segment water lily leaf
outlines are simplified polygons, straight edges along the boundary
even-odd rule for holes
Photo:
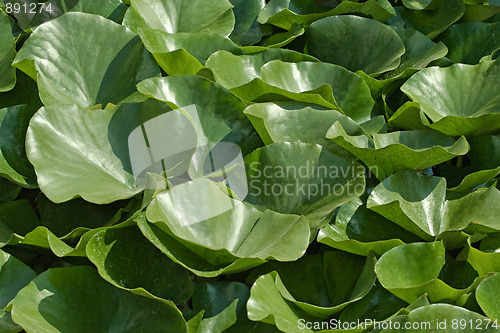
[[[0,250],[0,289],[1,293],[0,302],[0,326],[2,328],[2,332],[9,333],[21,332],[22,328],[12,321],[11,314],[3,309],[16,295],[19,291],[27,285],[30,281],[36,277],[36,273],[30,268],[16,258],[5,252]]]
[[[244,155],[261,145],[260,139],[243,112],[246,106],[243,102],[222,86],[199,76],[189,75],[178,75],[170,77],[152,78],[144,81],[137,85],[139,92],[168,104],[174,108],[182,108],[194,105],[196,113],[204,133],[209,142],[217,143],[231,133],[230,137],[225,140],[239,145]],[[193,95],[193,91],[198,92]]]
[[[415,10],[422,10],[429,6],[432,2],[432,0],[402,0],[404,6],[407,8]]]
[[[472,173],[470,173],[464,177],[460,184],[456,186],[447,190],[454,192],[461,193],[467,193],[472,191],[478,186],[487,182],[496,177],[500,174],[500,167],[494,168],[496,169],[483,170]]]
[[[333,154],[321,146],[299,142],[290,143],[282,142],[272,144],[256,150],[245,158],[249,192],[245,200],[254,204],[260,205],[284,214],[300,214],[305,216],[309,222],[314,235],[317,230],[328,222],[334,209],[347,202],[363,194],[365,184],[364,167],[353,160],[338,156]]]
[[[108,0],[104,1],[98,0],[52,0],[44,1],[44,6],[37,2],[37,6],[32,6],[33,2],[28,0],[21,0],[17,1],[22,9],[17,12],[14,10],[12,13],[15,18],[20,28],[28,32],[32,32],[37,26],[54,19],[62,15],[67,12],[80,12],[99,15],[109,19],[115,20],[115,22],[120,23],[118,18],[123,16],[127,7],[120,0]]]
[[[118,330],[122,332],[155,331],[187,332],[186,324],[180,312],[171,301],[167,301],[157,298],[134,295],[113,286],[102,279],[93,268],[84,266],[69,267],[50,269],[37,277],[14,298],[9,307],[14,321],[19,324],[28,331],[45,332],[61,332],[70,328],[76,332],[93,332]]]
[[[228,89],[237,96],[243,100],[261,102],[272,101],[291,100],[301,102],[318,104],[328,108],[337,109],[339,108],[334,98],[331,86],[320,83],[314,83],[308,87],[315,86],[316,88],[297,93],[266,83],[263,79],[263,71],[266,64],[274,60],[279,60],[286,62],[317,61],[317,59],[293,51],[282,49],[268,49],[264,51],[248,55],[234,55],[228,52],[222,51],[216,52],[207,60],[206,65],[214,74],[215,81]]]
[[[370,325],[370,319],[372,323],[375,321],[384,321],[400,311],[400,310],[405,308],[408,304],[391,293],[382,287],[377,283],[364,298],[358,301],[348,305],[342,312],[338,319],[339,322],[349,323],[354,323],[359,321],[363,324],[366,323],[365,327]]]
[[[279,60],[275,60],[267,63],[261,67],[261,76],[264,82],[282,89],[295,93],[299,93],[316,90],[323,85],[328,85],[332,87],[333,95],[329,100],[337,103],[347,116],[358,122],[363,122],[369,120],[374,103],[368,85],[357,75],[339,66],[326,63],[300,62],[296,63],[284,62]]]
[[[402,170],[421,170],[433,166],[451,159],[457,156],[464,155],[468,152],[469,146],[466,139],[462,137],[456,141],[452,138],[435,131],[426,130],[418,131],[409,131],[393,132],[386,134],[374,134],[372,139],[365,135],[348,135],[340,123],[336,121],[328,131],[326,137],[350,152],[356,156],[367,165],[377,178],[382,180],[395,173]]]
[[[386,84],[390,82],[390,79],[401,77],[407,77],[416,70],[423,69],[433,61],[442,58],[448,53],[448,49],[443,42],[436,43],[432,41],[419,31],[411,29],[405,29],[397,27],[391,27],[399,36],[403,42],[405,47],[405,52],[401,57],[400,65],[395,69],[385,73],[376,79],[381,80],[389,80]]]
[[[30,203],[26,199],[4,203],[0,203],[0,248],[10,243],[13,238],[15,238],[14,234],[24,236],[38,226],[40,222]]]
[[[445,302],[456,301],[459,297],[468,292],[468,289],[456,289],[450,286],[438,278],[442,269],[445,264],[445,250],[442,242],[434,242],[432,243],[416,243],[401,245],[386,252],[381,256],[375,268],[378,279],[384,288],[409,303],[413,302],[419,298],[422,294],[427,293],[428,297],[431,302]]]
[[[295,24],[307,26],[317,20],[330,16],[348,14],[360,14],[363,16],[369,17],[382,22],[395,15],[394,9],[388,1],[382,0],[383,1],[369,0],[359,4],[357,1],[343,1],[339,3],[336,1],[311,1],[289,0],[270,0],[259,15],[258,21],[263,24],[273,24],[283,29],[288,30]]]
[[[108,137],[108,125],[116,110],[92,110],[84,109],[76,105],[55,105],[40,109],[31,120],[27,135],[27,153],[28,157],[35,167],[38,176],[37,181],[44,194],[52,201],[56,203],[67,201],[78,196],[90,202],[101,204],[132,197],[139,191],[134,176],[124,170],[121,162],[113,152]],[[87,156],[93,156],[90,160]]]
[[[32,166],[29,162],[26,156],[25,143],[26,130],[30,119],[36,110],[31,109],[28,105],[15,105],[17,106],[8,107],[0,110],[0,175],[23,187],[29,188],[33,188],[37,187],[36,182],[36,177]]]
[[[475,64],[479,63],[480,59],[485,56],[491,55],[500,48],[500,23],[467,22],[465,23],[453,25],[440,35],[438,40],[444,43],[448,47],[449,51],[447,58],[456,63]]]
[[[11,66],[12,62],[16,55],[15,42],[14,37],[12,33],[12,28],[10,23],[9,16],[2,11],[0,14],[0,84],[0,92],[8,91],[12,89],[15,85],[16,81],[16,73],[15,68]]]
[[[252,45],[260,41],[266,32],[266,28],[257,22],[257,17],[266,4],[265,0],[229,0],[234,7],[233,10],[235,17],[235,25],[233,30],[229,37],[232,41],[239,45],[247,46]]]
[[[498,86],[489,82],[500,73],[500,61],[484,61],[477,65],[456,64],[447,68],[440,68],[436,67],[425,69],[411,77],[400,89],[414,101],[419,103],[422,110],[434,123],[428,126],[448,135],[469,135],[492,134],[499,131],[498,121],[499,111]],[[474,84],[481,81],[481,85]]]
[[[14,183],[4,178],[0,177],[0,203],[7,202],[14,200],[19,194],[21,190],[21,187]]]
[[[248,316],[251,320],[260,321],[276,325],[280,330],[288,332],[305,332],[298,324],[302,318],[306,322],[316,322],[338,313],[348,305],[358,301],[365,297],[371,289],[375,281],[373,268],[377,260],[372,256],[366,259],[342,252],[325,252],[321,255],[312,255],[306,256],[292,263],[280,264],[277,270],[259,277],[252,286],[250,298],[247,304]],[[337,269],[342,266],[342,270]]]
[[[140,295],[147,295],[148,292],[155,296],[170,300],[177,304],[185,303],[191,296],[193,292],[193,286],[188,273],[180,266],[173,262],[143,236],[138,227],[133,227],[105,229],[95,234],[87,244],[86,251],[88,258],[97,266],[99,274],[106,280],[115,286]]]
[[[368,256],[372,251],[377,255],[381,255],[392,248],[407,243],[418,241],[417,237],[380,215],[367,208],[365,199],[357,198],[341,206],[338,210],[334,221],[324,227],[319,231],[317,239],[319,242],[340,250],[359,255]]]
[[[180,33],[170,34],[164,31],[145,28],[139,28],[138,32],[147,50],[152,53],[159,65],[167,74],[172,75],[190,74],[194,75],[204,68],[204,64],[211,54],[219,50],[225,50],[231,52],[235,51],[239,48],[231,40],[217,34],[204,32],[192,33]]]
[[[481,229],[483,233],[490,229],[499,230],[498,221],[493,217],[497,213],[491,213],[499,209],[497,201],[500,196],[500,192],[493,187],[476,191],[457,199],[446,200],[446,182],[444,178],[421,175],[410,171],[402,171],[386,179],[373,190],[367,202],[367,207],[382,215],[411,232],[426,240],[430,240],[447,232],[465,230],[475,231]]]
[[[356,71],[360,70],[368,74],[379,74],[397,68],[405,51],[405,47],[397,33],[387,26],[377,21],[360,17],[348,15],[341,15],[322,19],[312,23],[306,34],[308,51],[322,61],[340,65],[351,71]],[[351,43],[352,39],[357,39],[357,43]]]
[[[299,141],[318,144],[325,147],[339,155],[346,155],[345,150],[331,141],[325,138],[327,131],[334,122],[338,121],[351,132],[360,135],[364,133],[355,121],[337,111],[311,104],[292,102],[277,102],[275,103],[257,103],[249,106],[244,111],[266,145],[278,142],[292,142]]]
[[[155,0],[151,1],[145,0],[133,0],[124,18],[123,24],[135,32],[140,28],[149,28],[166,31],[168,33],[191,32],[205,32],[218,34],[224,36],[229,36],[233,29],[235,22],[235,18],[232,8],[232,4],[227,0],[223,0],[195,1],[187,2],[180,0]]]
[[[282,214],[269,210],[259,210],[248,204],[228,196],[226,191],[206,178],[199,178],[172,188],[156,196],[148,207],[146,216],[149,221],[154,223],[157,230],[173,238],[203,259],[205,264],[220,269],[225,267],[226,271],[231,271],[231,264],[240,270],[247,265],[255,266],[270,258],[282,261],[294,260],[302,256],[309,242],[309,227],[307,221],[301,216],[289,214]],[[166,237],[162,244],[169,250],[175,251],[175,245],[168,242]],[[179,262],[198,275],[197,267],[188,267],[189,263]],[[149,230],[146,236],[151,240],[151,232],[156,232],[149,225]],[[140,223],[143,234],[147,225]],[[176,262],[175,255],[170,254]],[[222,272],[212,273],[217,275]]]
[[[407,130],[425,130],[429,128],[424,125],[430,124],[424,114],[421,112],[419,104],[415,102],[406,102],[394,113],[388,121],[391,125],[395,126],[400,129]]]
[[[77,104],[84,107],[100,104],[104,106],[110,103],[116,104],[136,91],[136,84],[144,79],[159,75],[160,71],[142,44],[140,38],[126,28],[100,16],[82,13],[68,13],[45,24],[35,31],[19,52],[14,61],[15,66],[37,80],[41,99],[46,106],[56,104]],[[67,35],[66,31],[87,31],[77,36]],[[93,54],[94,63],[88,63],[89,59],[85,54]],[[84,71],[80,68],[93,68],[93,71]],[[129,69],[124,75],[122,68]],[[108,32],[103,35],[102,31]]]
[[[242,283],[226,281],[220,281],[216,282],[206,282],[196,283],[192,301],[193,309],[188,311],[184,311],[185,318],[189,317],[194,313],[198,314],[187,322],[191,331],[198,333],[207,332],[226,332],[230,333],[241,332],[253,332],[274,333],[280,331],[274,326],[258,322],[250,321],[247,316],[246,303],[250,295],[250,287]],[[200,316],[204,318],[194,323],[195,318]]]
[[[433,0],[431,6],[433,10],[415,10],[404,7],[395,7],[396,17],[390,18],[386,23],[390,25],[405,28],[410,28],[419,31],[427,36],[428,38],[433,39],[451,25],[462,17],[465,12],[465,3],[461,0]]]
[[[500,308],[499,303],[497,298],[499,293],[500,285],[500,275],[498,273],[488,277],[479,284],[476,290],[476,298],[481,308],[488,317],[494,320],[500,320]]]
[[[495,272],[500,272],[500,254],[498,249],[500,247],[492,249],[477,249],[471,245],[471,241],[472,240],[468,239],[467,244],[463,251],[460,253],[459,258],[462,259],[467,260],[478,273],[481,276],[487,275],[487,274]]]

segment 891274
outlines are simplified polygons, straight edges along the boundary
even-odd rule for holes
[[[6,13],[11,14],[11,13],[16,14],[20,13],[29,14],[33,14],[45,12],[49,12],[52,13],[53,11],[51,5],[51,3],[46,4],[46,3],[10,3],[10,2],[5,4],[6,8]]]

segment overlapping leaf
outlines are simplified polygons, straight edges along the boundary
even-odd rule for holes
[[[100,104],[104,107],[109,103],[116,104],[136,91],[136,84],[144,79],[159,75],[160,71],[142,44],[140,38],[126,28],[100,16],[82,13],[68,13],[43,25],[32,34],[14,60],[14,65],[37,81],[41,99],[46,106],[57,104],[77,104],[84,107]],[[69,35],[65,31],[84,31],[87,33],[75,36]],[[128,69],[124,74],[123,67]],[[102,31],[108,32],[103,35]]]

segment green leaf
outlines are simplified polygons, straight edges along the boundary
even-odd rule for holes
[[[407,8],[415,10],[422,10],[429,6],[432,2],[432,0],[402,0],[404,6]]]
[[[369,120],[374,103],[368,85],[357,75],[339,66],[326,63],[300,62],[296,63],[284,62],[279,60],[275,60],[267,63],[261,67],[261,76],[263,81],[273,86],[295,93],[299,94],[303,92],[313,91],[325,85],[329,85],[333,91],[333,95],[328,99],[333,104],[337,103],[347,116],[358,122],[363,122]]]
[[[151,28],[165,31],[168,33],[191,32],[205,32],[228,36],[232,32],[235,22],[235,18],[232,9],[232,4],[227,0],[200,0],[187,2],[180,0],[133,0],[124,18],[123,24],[128,27],[133,31],[137,31],[140,28]]]
[[[342,126],[340,122],[335,122],[331,128],[327,132],[326,137],[350,152],[364,162],[377,178],[382,180],[402,170],[422,170],[446,161],[451,159],[457,156],[464,155],[468,152],[469,146],[466,139],[463,136],[456,141],[452,138],[435,131],[430,130],[393,132],[385,134],[373,134],[373,138],[363,135],[349,135]]]
[[[259,210],[248,204],[228,196],[227,189],[223,189],[206,178],[200,178],[190,182],[179,185],[157,195],[148,207],[146,216],[149,221],[154,223],[155,229],[169,236],[160,241],[167,250],[175,250],[176,244],[167,240],[173,238],[199,257],[206,263],[204,268],[190,267],[190,263],[175,258],[175,254],[166,253],[175,261],[180,263],[198,275],[208,265],[227,271],[248,268],[269,259],[284,261],[295,260],[303,255],[309,241],[309,227],[307,221],[302,216],[281,214],[270,210]],[[158,240],[153,238],[154,229],[150,226],[145,235],[158,247]],[[147,225],[139,223],[144,234]],[[218,275],[222,272],[205,273]]]
[[[338,121],[352,133],[361,134],[364,132],[353,120],[337,111],[312,104],[293,102],[277,102],[275,103],[257,103],[249,106],[244,111],[266,145],[278,142],[290,142],[301,141],[307,143],[319,144],[340,155],[346,155],[345,150],[325,138],[327,131],[334,122]]]
[[[354,1],[343,1],[339,3],[336,1],[312,1],[290,0],[270,0],[259,15],[258,21],[263,24],[273,24],[283,29],[288,30],[295,24],[308,26],[315,21],[330,16],[348,14],[359,14],[363,16],[370,17],[382,22],[395,15],[394,10],[389,2],[384,0],[379,1],[375,0],[371,0],[361,3]]]
[[[432,243],[416,243],[401,245],[386,252],[381,256],[375,268],[378,279],[382,286],[406,302],[411,303],[418,299],[422,294],[427,293],[428,297],[431,302],[453,302],[468,291],[467,289],[456,289],[450,286],[438,278],[441,271],[445,263],[445,250],[442,242],[434,242]]]
[[[27,285],[36,275],[34,271],[16,258],[7,253],[0,250],[0,327],[4,333],[14,333],[23,330],[17,324],[12,321],[11,314],[3,309],[16,295],[19,291]]]
[[[487,274],[495,272],[500,272],[500,254],[497,248],[490,250],[481,250],[477,249],[471,245],[471,241],[472,240],[468,239],[467,244],[463,251],[459,255],[461,259],[467,260],[478,273],[481,276],[487,275]]]
[[[46,227],[59,237],[63,237],[77,228],[86,228],[91,229],[111,225],[119,219],[122,213],[123,209],[126,205],[128,201],[121,201],[113,203],[109,205],[98,205],[87,202],[80,198],[71,200],[64,203],[56,204],[51,201],[44,195],[40,195],[37,200],[41,223],[40,224]]]
[[[152,53],[159,65],[167,74],[172,75],[190,74],[195,75],[203,68],[206,61],[213,53],[219,50],[224,50],[232,52],[238,50],[237,46],[229,39],[213,33],[200,32],[194,33],[180,33],[170,34],[161,30],[155,30],[147,28],[139,28],[138,32],[147,50]]]
[[[480,59],[485,56],[491,55],[500,48],[500,23],[466,22],[467,23],[457,24],[450,27],[437,38],[447,46],[449,50],[447,58],[456,63],[475,64],[479,63]]]
[[[366,259],[342,252],[326,252],[322,254],[306,256],[292,263],[279,264],[277,270],[259,277],[252,286],[250,298],[247,305],[249,319],[274,324],[281,330],[287,332],[303,332],[299,324],[300,319],[310,322],[321,321],[341,312],[346,306],[360,300],[367,295],[375,281],[373,269],[377,260],[372,256]]]
[[[37,187],[36,182],[36,177],[32,166],[29,162],[26,156],[25,143],[26,130],[30,119],[35,111],[30,109],[28,105],[15,105],[17,106],[8,107],[0,110],[0,175],[21,186],[29,188],[33,188]]]
[[[19,324],[29,332],[52,333],[70,330],[77,332],[99,332],[116,330],[122,332],[154,331],[187,332],[186,323],[172,302],[150,297],[146,297],[130,294],[123,290],[114,287],[101,279],[95,270],[89,267],[81,266],[50,269],[37,277],[26,287],[22,289],[9,306],[14,321]]]
[[[229,0],[234,7],[233,10],[235,17],[235,25],[233,30],[229,37],[232,41],[239,45],[249,46],[259,42],[265,34],[265,27],[261,26],[257,20],[259,14],[266,4],[265,0]]]
[[[364,167],[353,160],[344,158],[333,154],[321,146],[299,142],[289,143],[283,142],[272,144],[256,150],[245,158],[249,192],[246,201],[286,214],[300,214],[306,217],[314,234],[319,228],[327,223],[331,217],[331,213],[339,206],[363,194],[365,186]]]
[[[121,162],[113,153],[108,137],[108,125],[116,110],[92,110],[84,109],[76,105],[55,105],[41,108],[31,120],[27,135],[27,153],[28,157],[35,167],[38,176],[37,181],[43,193],[52,201],[56,203],[67,201],[78,196],[90,202],[102,204],[132,197],[138,192],[134,176],[124,170]]]
[[[131,94],[136,91],[136,84],[144,79],[159,75],[160,71],[142,44],[140,38],[124,27],[97,15],[81,13],[68,13],[43,25],[32,34],[19,52],[14,62],[15,66],[37,80],[41,99],[46,106],[56,104],[77,104],[84,107],[100,104],[104,106],[110,103],[116,104]],[[86,31],[86,34],[68,35],[65,31]],[[82,70],[84,68],[92,68],[92,71]],[[94,54],[91,59],[86,54]],[[123,68],[128,69],[124,75]],[[106,30],[106,34],[101,33]]]
[[[0,92],[8,91],[12,89],[15,85],[16,81],[16,73],[15,69],[11,65],[16,55],[15,42],[12,32],[11,24],[9,18],[9,16],[2,11],[0,14]]]
[[[4,178],[0,177],[0,203],[11,201],[15,199],[19,194],[21,190],[21,187],[16,184],[11,182],[8,180]]]
[[[0,204],[0,247],[9,244],[14,237],[14,234],[23,236],[30,232],[38,226],[40,222],[30,203],[26,200],[18,200]]]
[[[446,233],[469,229],[473,231],[478,228],[484,233],[491,229],[496,230],[500,228],[495,212],[500,208],[497,202],[500,197],[500,191],[493,187],[476,191],[457,199],[446,200],[446,182],[445,178],[426,176],[405,170],[386,179],[373,190],[368,199],[367,207],[389,219],[411,232],[426,240],[432,240],[436,237]]]
[[[148,292],[155,296],[170,300],[177,304],[185,303],[190,297],[193,291],[193,286],[187,271],[173,262],[144,237],[137,227],[126,227],[124,228],[115,228],[102,230],[94,235],[87,244],[86,251],[88,257],[97,267],[100,275],[106,280],[115,286],[140,295],[147,295]]]
[[[400,129],[407,130],[425,130],[429,128],[424,125],[428,125],[429,123],[425,115],[421,112],[419,104],[415,102],[406,102],[394,113],[388,121],[391,125],[395,126]]]
[[[405,47],[405,52],[401,57],[401,62],[397,68],[382,75],[376,79],[392,81],[391,79],[402,77],[407,77],[413,74],[414,70],[419,70],[425,68],[433,61],[442,58],[447,54],[448,50],[445,44],[441,42],[437,43],[433,42],[419,31],[411,29],[405,29],[397,27],[391,27],[399,36],[403,42]]]
[[[414,10],[403,7],[395,7],[396,17],[390,18],[386,23],[390,25],[405,28],[410,28],[419,31],[427,36],[428,38],[433,39],[438,35],[463,16],[465,11],[465,6],[463,0],[433,0],[431,6],[433,10]]]
[[[217,143],[231,133],[225,140],[239,145],[244,155],[248,154],[261,144],[260,139],[243,112],[246,106],[243,102],[222,86],[199,76],[189,75],[177,75],[172,77],[152,78],[141,82],[137,87],[141,93],[166,103],[174,108],[181,108],[194,105],[204,134],[210,143]],[[198,92],[193,95],[193,91]]]
[[[329,108],[334,109],[338,108],[337,104],[332,95],[332,88],[327,85],[321,85],[325,82],[311,84],[317,88],[298,93],[286,90],[264,82],[263,77],[263,71],[266,64],[274,60],[280,60],[284,62],[294,62],[309,61],[316,62],[317,59],[290,50],[280,49],[267,49],[264,51],[248,55],[242,55],[238,56],[224,51],[220,51],[213,54],[206,62],[207,67],[213,72],[216,82],[225,87],[241,99],[248,101],[260,102],[290,100],[301,102],[317,104]]]
[[[387,26],[377,21],[360,17],[347,15],[324,18],[311,24],[306,34],[308,51],[322,61],[340,65],[351,71],[361,70],[368,74],[378,74],[397,68],[405,51],[404,45],[398,34]],[[354,38],[357,43],[351,43]]]
[[[419,103],[422,111],[434,122],[429,127],[449,135],[471,135],[492,134],[499,131],[498,119],[500,111],[500,101],[498,97],[498,86],[493,82],[500,71],[500,61],[485,61],[475,65],[456,64],[447,68],[434,67],[425,69],[411,77],[400,89],[414,101]],[[475,84],[481,81],[481,85]]]
[[[500,286],[500,275],[498,273],[488,277],[479,284],[476,290],[476,298],[481,308],[488,317],[494,320],[500,320],[500,304],[497,299],[499,294]]]
[[[368,256],[372,251],[377,255],[381,255],[392,248],[410,242],[418,241],[417,237],[380,215],[370,210],[366,207],[366,203],[359,198],[357,198],[341,206],[337,212],[334,221],[321,229],[317,238],[318,242],[325,244],[337,249],[359,255]]]

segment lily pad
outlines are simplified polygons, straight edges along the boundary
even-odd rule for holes
[[[212,272],[205,272],[203,276],[214,276],[221,273],[246,269],[271,259],[286,261],[295,260],[303,255],[309,242],[309,226],[306,219],[298,215],[282,214],[269,210],[259,210],[248,204],[228,196],[227,191],[205,178],[200,178],[190,182],[179,185],[157,195],[148,207],[146,217],[153,225],[149,226],[144,221],[140,223],[141,230],[158,247],[158,241],[162,244],[160,248],[175,261],[179,261],[170,251],[174,252],[178,246],[175,242],[168,241],[172,238],[190,251],[198,254],[199,260],[205,261],[205,267],[189,267],[189,263],[181,260],[180,263],[197,274],[203,270],[207,271],[207,266],[212,267]],[[154,239],[161,237],[161,233],[166,234],[162,239]]]
[[[245,200],[254,204],[260,205],[284,214],[300,214],[306,217],[314,234],[319,228],[328,222],[335,208],[363,194],[365,185],[364,167],[353,160],[335,155],[318,145],[308,144],[300,142],[289,143],[283,142],[272,144],[256,150],[245,158],[249,192]]]
[[[362,3],[354,1],[342,1],[339,3],[336,1],[311,1],[289,0],[270,0],[259,15],[258,21],[263,24],[272,24],[288,31],[294,24],[307,26],[315,21],[330,16],[348,14],[359,14],[363,16],[371,17],[382,22],[395,15],[394,9],[388,1],[369,0]]]
[[[152,53],[159,65],[167,74],[172,75],[190,74],[194,75],[204,68],[204,64],[211,54],[219,50],[225,50],[231,52],[235,51],[239,48],[229,39],[214,33],[199,32],[195,33],[180,33],[170,34],[164,31],[145,28],[139,28],[138,32],[147,50]]]
[[[50,269],[37,277],[26,287],[19,292],[8,308],[12,315],[14,321],[29,331],[48,333],[56,333],[70,329],[76,332],[86,332],[90,330],[94,332],[117,330],[122,332],[155,331],[187,332],[186,324],[180,312],[172,302],[156,298],[134,295],[113,286],[102,279],[93,268],[85,266],[70,267]]]
[[[189,32],[205,32],[218,34],[224,36],[229,36],[233,29],[235,22],[235,18],[232,9],[232,4],[227,0],[200,0],[187,2],[180,0],[134,0],[126,13],[123,24],[135,32],[140,28],[149,28],[162,30],[168,33]]]
[[[401,88],[412,100],[420,104],[421,109],[433,122],[429,127],[449,135],[464,135],[471,136],[485,134],[493,134],[499,131],[500,104],[498,86],[492,82],[500,74],[500,61],[485,61],[475,65],[456,64],[446,68],[431,67],[423,70],[410,78]],[[481,82],[480,86],[476,82]]]
[[[456,141],[452,138],[435,131],[430,130],[393,132],[385,134],[374,134],[372,138],[365,135],[350,135],[345,131],[340,122],[335,122],[331,128],[327,132],[326,137],[350,152],[364,162],[377,178],[382,180],[402,170],[422,170],[449,160],[457,156],[465,155],[469,151],[469,146],[466,139],[462,137]]]
[[[249,319],[260,321],[276,325],[280,330],[288,332],[303,332],[298,323],[303,322],[320,322],[338,313],[348,305],[358,301],[367,295],[373,286],[375,279],[373,270],[376,260],[372,255],[368,259],[340,252],[325,252],[321,255],[306,256],[296,262],[279,265],[277,270],[259,277],[252,286],[250,298],[247,305]]]
[[[410,304],[417,299],[426,292],[431,302],[454,302],[469,290],[467,289],[456,289],[450,286],[438,278],[442,269],[445,264],[445,250],[442,242],[435,242],[433,243],[416,243],[401,245],[386,252],[381,256],[375,268],[378,279],[383,287]]]
[[[131,227],[105,229],[95,234],[88,243],[86,248],[87,256],[97,267],[100,275],[106,280],[115,286],[139,295],[146,295],[150,293],[155,296],[170,300],[177,304],[185,303],[191,296],[194,289],[188,273],[180,266],[173,262],[143,236],[137,227]],[[134,244],[132,248],[129,244]]]
[[[378,214],[370,210],[366,206],[366,198],[357,198],[341,206],[337,212],[334,220],[320,230],[317,239],[319,242],[340,250],[359,255],[367,256],[372,252],[379,256],[391,249],[402,244],[420,240],[414,235]]]
[[[90,202],[101,204],[132,197],[140,190],[136,185],[136,181],[133,175],[125,171],[121,162],[113,152],[108,137],[108,125],[116,110],[92,110],[84,109],[76,105],[56,105],[41,108],[31,120],[27,135],[27,153],[28,157],[35,167],[38,183],[45,195],[52,201],[56,203],[64,202],[79,196]],[[89,160],[88,155],[92,154],[93,158]]]
[[[0,84],[0,92],[8,91],[12,89],[16,82],[16,73],[15,68],[11,66],[12,62],[16,55],[15,42],[10,21],[9,16],[2,11],[0,14]]]
[[[360,17],[348,15],[323,18],[311,24],[306,34],[308,51],[322,61],[340,65],[351,71],[361,70],[367,74],[379,74],[397,68],[405,51],[404,45],[397,33],[387,26],[377,21]],[[357,43],[351,43],[354,38]]]
[[[14,66],[20,69],[37,81],[41,100],[47,106],[57,104],[77,104],[83,107],[87,107],[99,104],[105,106],[110,103],[116,104],[136,91],[136,84],[144,79],[159,75],[160,71],[141,42],[140,38],[126,28],[100,16],[83,13],[68,13],[43,25],[33,33],[23,46],[14,60]],[[86,31],[86,33],[75,36],[66,34],[67,31]],[[88,63],[89,59],[86,54],[93,54],[94,63]],[[92,67],[93,71],[85,71],[80,69]],[[122,68],[129,68],[125,75]],[[102,31],[108,32],[103,35]]]
[[[476,298],[478,302],[482,309],[488,317],[494,320],[500,320],[500,301],[498,298],[500,286],[500,275],[498,273],[488,277],[479,284],[476,291]]]
[[[22,328],[12,321],[11,314],[3,309],[16,295],[19,291],[27,285],[30,281],[36,277],[36,273],[30,268],[16,258],[5,252],[0,250],[0,289],[1,293],[0,302],[0,326],[2,328],[2,332],[9,333],[21,332]]]
[[[463,230],[473,232],[489,232],[500,229],[494,211],[500,208],[497,202],[500,197],[500,191],[493,187],[476,191],[455,199],[446,199],[446,182],[444,178],[421,175],[410,171],[402,171],[384,180],[381,184],[377,185],[368,198],[367,207],[382,215],[422,238],[429,241],[440,235],[451,232],[457,232]]]
[[[456,63],[475,64],[479,63],[480,59],[485,56],[491,55],[500,48],[500,23],[466,22],[467,23],[457,24],[450,27],[437,38],[448,47],[449,51],[447,58]]]

